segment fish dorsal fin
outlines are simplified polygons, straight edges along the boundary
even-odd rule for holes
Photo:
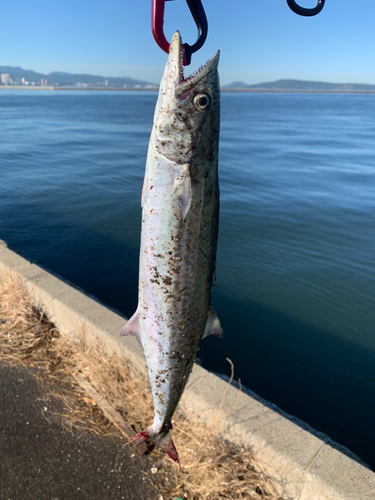
[[[218,337],[221,338],[223,337],[223,331],[220,322],[212,305],[211,304],[208,314],[204,333],[203,338],[205,338],[210,335],[213,335]]]
[[[141,199],[141,206],[143,209],[144,204],[144,200],[146,185],[146,176],[143,183]]]
[[[137,310],[134,314],[127,322],[121,331],[120,334],[121,337],[126,336],[135,336],[142,347],[141,334],[141,332],[139,320],[138,309]]]

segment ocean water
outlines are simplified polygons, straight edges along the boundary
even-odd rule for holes
[[[225,338],[205,338],[198,354],[205,368],[226,375],[231,371],[226,358],[233,360],[236,376],[248,388],[352,450],[375,469],[375,104],[375,94],[248,94],[224,93],[222,97],[222,121],[220,151],[221,206],[217,277],[212,301],[224,327]],[[146,155],[157,93],[1,90],[0,101],[0,237],[14,250],[72,282],[129,317],[136,308],[141,209],[140,200]]]

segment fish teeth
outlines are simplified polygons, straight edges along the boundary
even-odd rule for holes
[[[196,77],[199,73],[203,71],[203,69],[207,66],[210,61],[211,60],[207,60],[205,64],[200,66],[197,70],[187,77],[185,79],[184,73],[184,69],[181,62],[181,77],[180,84],[184,84],[190,81]],[[183,55],[181,55],[181,61],[184,60],[182,59]]]

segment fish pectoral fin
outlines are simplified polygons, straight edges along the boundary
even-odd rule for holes
[[[210,335],[213,335],[218,337],[221,338],[223,337],[223,331],[221,326],[220,321],[212,305],[211,306],[209,310],[205,327],[203,338],[205,338]]]
[[[179,206],[181,211],[182,219],[185,220],[188,213],[190,209],[192,196],[191,179],[189,171],[189,164],[184,164],[180,166],[180,170],[177,176],[174,180],[173,185],[173,194],[179,202]]]
[[[129,319],[123,328],[120,333],[120,337],[127,336],[135,336],[142,347],[141,336],[141,332],[139,320],[138,309],[133,316]]]
[[[183,186],[183,192],[182,203],[183,211],[182,209],[183,220],[185,220],[190,209],[191,203],[192,194],[191,185],[191,179],[189,174],[188,171],[184,179]]]

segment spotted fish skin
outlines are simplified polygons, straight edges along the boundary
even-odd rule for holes
[[[151,440],[158,444],[172,459],[179,463],[178,456],[169,432],[172,417],[192,370],[201,339],[210,334],[222,336],[220,323],[211,305],[211,291],[214,279],[219,217],[218,150],[220,119],[220,91],[217,67],[219,58],[219,52],[197,73],[185,80],[182,68],[180,34],[175,32],[160,88],[149,146],[142,197],[142,224],[140,258],[138,309],[120,335],[136,335],[144,351],[154,401],[155,417],[152,425],[134,437],[134,441]]]

